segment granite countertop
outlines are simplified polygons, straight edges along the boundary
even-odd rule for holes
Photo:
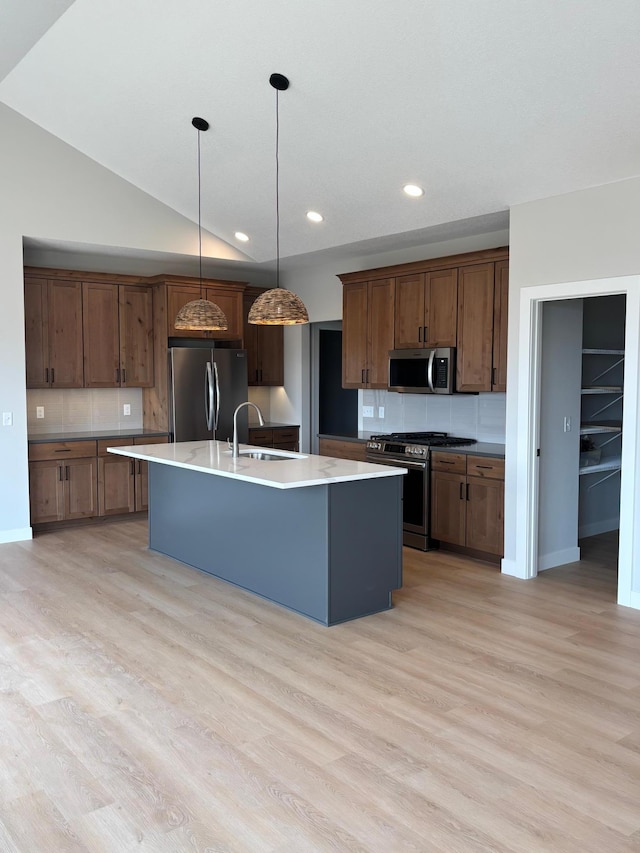
[[[112,448],[109,452],[154,463],[158,463],[281,489],[298,488],[326,484],[401,475],[407,473],[405,468],[386,465],[373,464],[313,455],[278,451],[247,445],[240,445],[241,450],[249,449],[293,457],[284,461],[266,461],[247,458],[233,459],[226,442],[212,441],[197,441],[158,445],[141,445]]]
[[[499,458],[505,458],[505,444],[482,442],[478,442],[470,445],[447,447],[441,447],[433,448],[432,452],[446,452],[463,454],[468,455],[475,455]]]
[[[258,423],[249,423],[248,426],[249,429],[262,429],[285,428],[293,428],[291,429],[299,428],[299,424],[295,424],[275,422],[266,421],[262,426]]]
[[[112,429],[114,430],[70,432],[63,432],[32,434],[28,436],[28,444],[62,441],[97,440],[100,439],[152,437],[159,436],[168,435],[168,431],[141,429]]]
[[[328,439],[358,442],[367,442],[373,434],[371,431],[353,431],[355,432],[335,434],[319,433],[318,436],[321,439]]]

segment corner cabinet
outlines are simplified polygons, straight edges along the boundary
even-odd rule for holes
[[[29,479],[31,523],[35,524],[87,518],[98,514],[96,441],[61,441],[29,445]]]
[[[77,281],[68,281],[26,277],[24,292],[26,364],[26,388],[82,388],[84,377],[83,369],[82,296],[82,284]]]
[[[284,334],[282,326],[256,325],[248,324],[248,314],[256,298],[264,291],[254,288],[246,288],[243,298],[244,347],[247,351],[248,386],[284,386]]]
[[[343,325],[342,329],[343,361],[342,384],[344,388],[377,388],[386,389],[388,384],[388,353],[394,346],[394,315],[395,281],[392,277],[368,282],[361,282],[345,285],[343,291]]]

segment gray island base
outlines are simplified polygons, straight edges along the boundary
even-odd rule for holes
[[[149,544],[150,548],[256,594],[325,625],[332,625],[389,609],[392,605],[392,591],[402,586],[402,557],[401,522],[402,478],[398,476],[319,484],[301,488],[279,489],[250,482],[214,476],[149,460]]]

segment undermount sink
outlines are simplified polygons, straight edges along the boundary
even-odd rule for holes
[[[261,461],[277,461],[292,460],[304,458],[297,454],[295,455],[290,455],[284,452],[278,452],[255,450],[239,450],[239,458],[244,458]]]

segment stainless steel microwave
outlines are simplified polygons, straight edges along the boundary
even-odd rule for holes
[[[393,350],[389,352],[388,390],[405,393],[454,394],[455,372],[455,348],[440,347],[435,348]]]

